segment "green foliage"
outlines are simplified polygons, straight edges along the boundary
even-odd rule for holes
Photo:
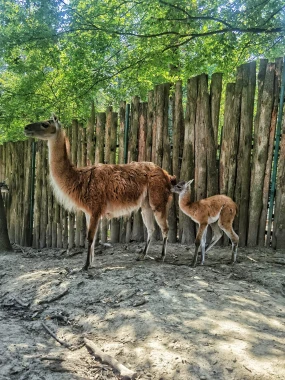
[[[117,104],[121,99],[128,100],[137,93],[145,100],[148,92],[156,84],[188,78],[203,72],[211,73],[222,70],[225,78],[232,79],[236,66],[246,61],[261,57],[273,58],[284,53],[285,0],[237,0],[233,1],[217,0],[145,0],[137,1],[99,0],[95,1],[77,0],[0,0],[0,75],[0,142],[7,139],[15,140],[23,138],[22,128],[28,121],[49,117],[50,112],[57,112],[64,123],[68,123],[73,117],[82,118],[88,116],[91,99],[95,99],[97,111],[103,111],[108,104]]]

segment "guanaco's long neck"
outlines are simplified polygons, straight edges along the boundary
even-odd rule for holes
[[[72,164],[69,157],[69,144],[67,145],[65,133],[63,130],[59,130],[56,135],[52,138],[48,140],[50,172],[53,179],[58,185],[62,188],[69,185],[69,183],[74,183],[74,180],[78,177],[78,173],[76,169]]]
[[[187,210],[191,204],[191,191],[188,190],[190,189],[184,189],[179,195],[179,205],[183,212],[185,209]]]

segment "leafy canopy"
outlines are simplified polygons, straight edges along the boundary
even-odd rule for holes
[[[22,126],[31,120],[46,118],[53,111],[58,113],[64,123],[73,117],[82,118],[89,114],[90,101],[94,98],[98,111],[103,110],[108,104],[115,104],[136,94],[145,99],[148,92],[155,84],[182,79],[204,72],[222,71],[229,80],[234,73],[236,66],[246,61],[260,57],[274,58],[284,53],[285,0],[176,0],[138,0],[134,1],[122,0],[0,0],[0,25],[1,29],[0,44],[0,139],[18,139],[23,137]]]

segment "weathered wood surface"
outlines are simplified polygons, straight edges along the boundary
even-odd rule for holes
[[[220,112],[220,107],[222,92],[222,73],[214,73],[211,78],[210,94],[211,114],[212,129],[213,129],[215,145],[217,151],[218,147],[218,139]]]
[[[263,203],[264,181],[266,170],[266,165],[268,157],[268,151],[274,101],[274,90],[275,68],[275,64],[268,64],[266,68],[265,76],[263,80],[262,92],[259,93],[260,100],[258,102],[260,109],[257,110],[258,117],[255,124],[254,145],[251,173],[251,184],[249,212],[248,246],[257,246],[258,235],[260,223],[260,219]]]
[[[239,206],[239,212],[236,221],[238,222],[239,242],[239,246],[245,246],[247,241],[248,219],[249,200],[250,190],[250,170],[252,142],[253,120],[254,100],[256,81],[256,62],[242,65],[242,85],[241,100],[240,123],[240,128],[237,161],[237,173],[235,193],[235,199]]]
[[[284,251],[285,245],[285,115],[283,115],[283,125],[281,138],[279,159],[277,179],[276,188],[275,209],[274,214],[275,212],[274,219],[272,245],[274,249],[283,249]]]
[[[184,141],[183,154],[180,175],[181,180],[188,181],[194,177],[195,167],[195,132],[194,128],[196,119],[196,113],[198,84],[197,77],[195,77],[188,80],[187,85],[187,98],[185,118],[185,128]],[[179,215],[179,241],[183,244],[189,244],[194,242],[195,238],[195,223],[187,216],[180,210]],[[194,201],[194,192],[192,192],[192,201]]]

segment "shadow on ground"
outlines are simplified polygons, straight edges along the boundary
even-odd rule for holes
[[[163,265],[150,258],[142,263],[134,260],[143,245],[138,244],[113,246],[102,250],[100,255],[95,256],[95,268],[86,273],[75,271],[83,265],[86,253],[72,255],[64,250],[52,249],[39,251],[23,248],[21,252],[0,256],[0,336],[0,379],[43,379],[47,380],[84,379],[117,379],[121,378],[107,365],[102,365],[90,355],[83,343],[83,337],[88,337],[100,348],[137,373],[139,379],[188,379],[285,379],[284,355],[285,331],[285,275],[284,270],[285,254],[264,249],[240,250],[238,262],[235,266],[228,265],[230,258],[230,248],[217,247],[209,253],[204,267],[191,268],[186,265],[191,261],[193,248],[174,244],[168,246],[168,255]],[[43,327],[42,322],[54,332],[58,338],[71,345],[71,350],[57,342]],[[151,257],[159,256],[161,245],[155,244],[150,251]]]

